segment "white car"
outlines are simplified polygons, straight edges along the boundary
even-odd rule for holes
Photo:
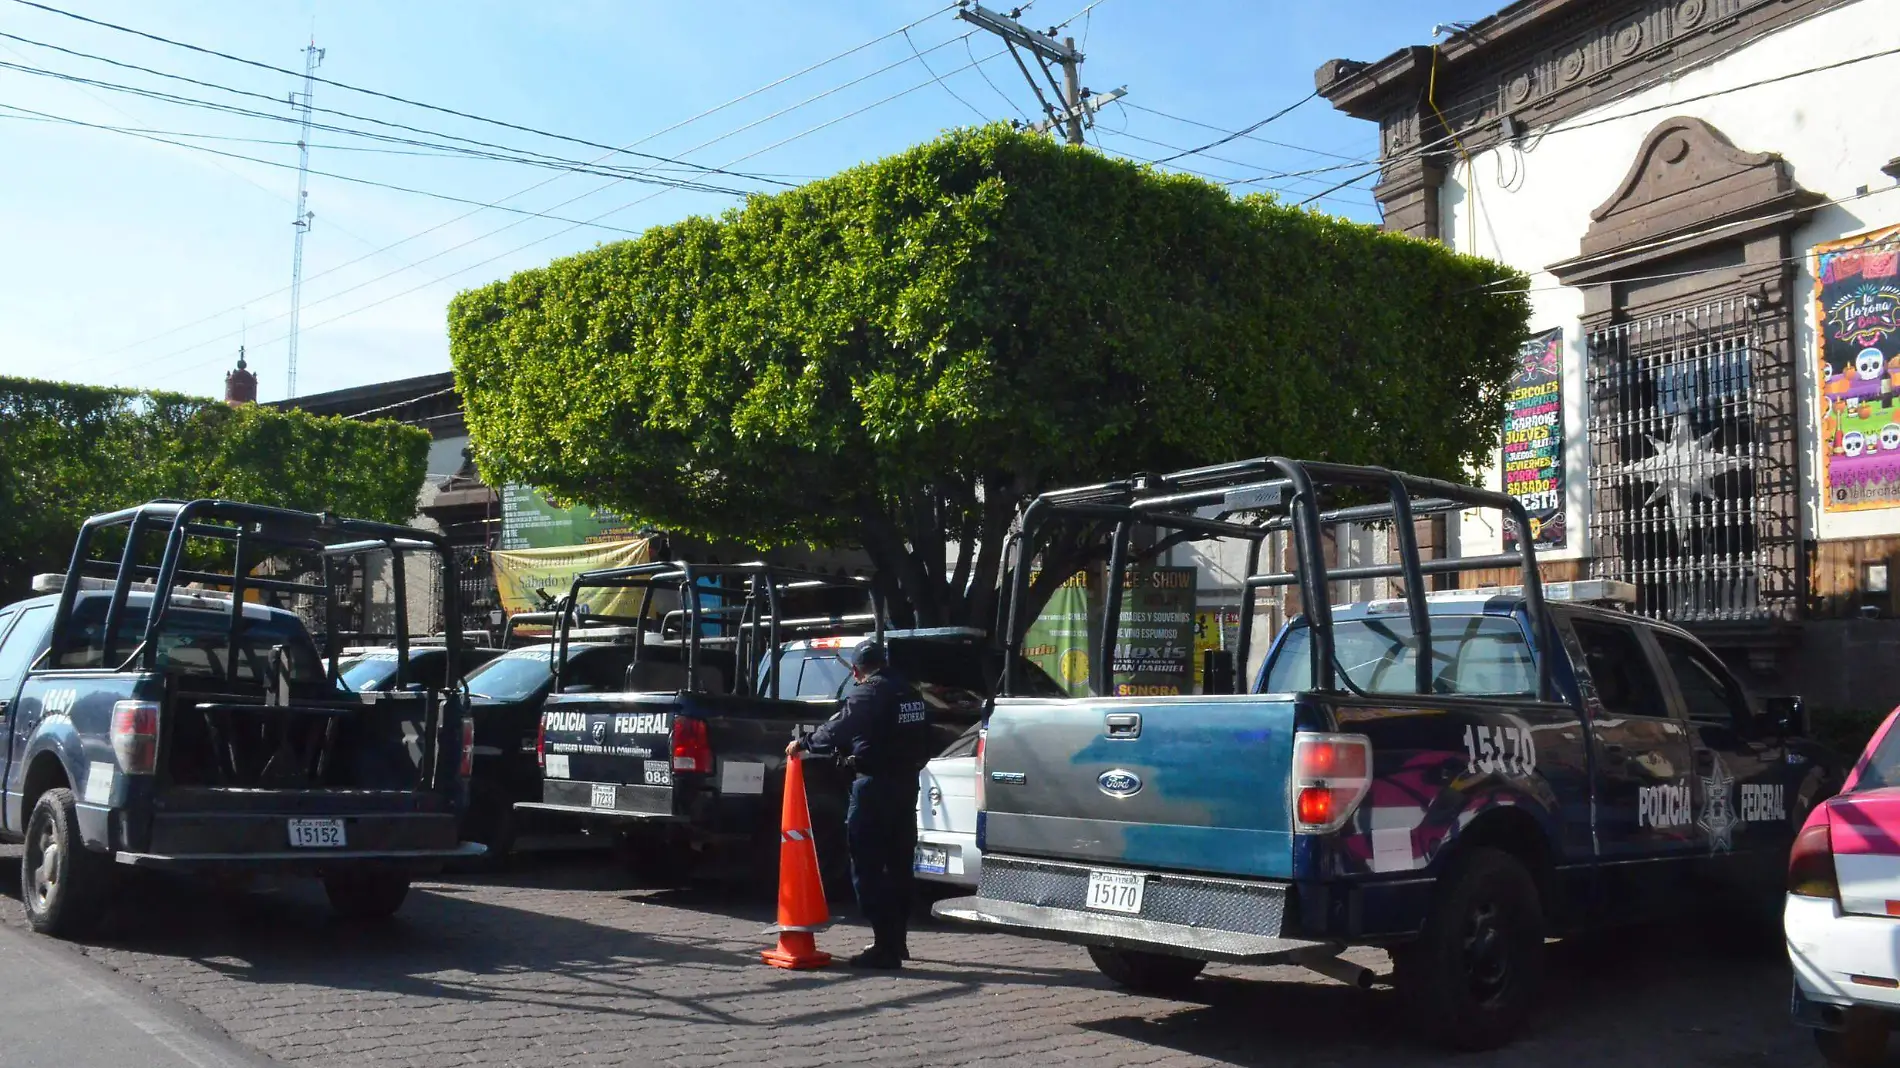
[[[937,757],[931,760],[920,774],[918,806],[918,839],[913,870],[919,879],[975,889],[980,879],[981,855],[976,844],[975,754],[980,725],[974,725]]]
[[[1813,1029],[1818,1046],[1830,1064],[1852,1068],[1885,1064],[1890,1031],[1900,1024],[1900,726],[1900,710],[1895,711],[1876,735],[1837,796],[1817,806],[1805,822],[1791,852],[1784,927],[1795,980],[1793,1007],[1796,1021]]]

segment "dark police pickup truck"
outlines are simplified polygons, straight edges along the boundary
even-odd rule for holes
[[[759,565],[702,566],[669,562],[581,575],[566,604],[584,604],[588,588],[619,587],[646,591],[641,617],[631,620],[638,636],[622,685],[603,693],[564,672],[546,701],[540,750],[544,771],[542,800],[519,809],[626,827],[638,857],[677,876],[691,869],[770,880],[776,871],[785,746],[795,732],[808,731],[834,713],[848,675],[837,653],[871,636],[836,632],[874,629],[878,619],[865,582]],[[1001,655],[978,631],[944,630],[885,632],[893,667],[929,702],[939,750],[976,721],[1001,672]],[[807,784],[820,863],[828,882],[838,885],[847,869],[841,834],[849,773],[824,761],[810,761]],[[1061,691],[1025,661],[1018,672],[1027,688],[1033,671],[1044,693]],[[677,607],[654,614],[648,609],[662,600]]]
[[[1798,700],[1757,706],[1719,660],[1688,632],[1650,619],[1547,597],[1529,542],[1503,556],[1421,561],[1413,520],[1472,508],[1497,510],[1529,530],[1523,508],[1510,496],[1379,470],[1271,458],[1044,495],[1026,511],[1016,574],[1025,577],[1044,523],[1071,516],[1116,524],[1113,570],[1122,568],[1131,527],[1150,526],[1189,537],[1238,537],[1252,546],[1241,620],[1252,622],[1258,590],[1296,585],[1304,612],[1280,633],[1249,693],[1231,694],[1231,678],[1196,696],[1054,700],[1008,696],[997,699],[978,750],[979,844],[985,855],[978,896],[939,903],[939,917],[1086,946],[1102,972],[1136,990],[1190,982],[1209,961],[1296,963],[1361,986],[1374,977],[1337,957],[1350,944],[1389,946],[1397,985],[1425,1031],[1446,1044],[1478,1049],[1507,1042],[1535,1003],[1545,939],[1685,908],[1748,903],[1769,927],[1793,833],[1841,779],[1839,762],[1805,738]],[[1346,523],[1390,523],[1397,563],[1329,567],[1322,531]],[[1520,570],[1522,589],[1428,599],[1426,574],[1510,567]],[[1333,582],[1402,578],[1401,598],[1333,607]],[[1263,541],[1289,530],[1298,565],[1291,573],[1258,574]],[[1115,633],[1108,627],[1092,689],[1103,694]],[[1020,644],[1025,611],[1015,607],[1011,643]]]
[[[410,685],[401,659],[392,690],[356,695],[339,686],[334,651],[326,667],[300,615],[279,601],[321,616],[339,651],[335,571],[342,557],[382,554],[393,570],[397,619],[406,619],[404,558],[413,554],[446,573],[451,565],[446,541],[419,530],[272,508],[202,500],[157,502],[89,519],[83,524],[68,573],[36,579],[36,587],[58,593],[0,607],[0,712],[7,737],[0,836],[26,843],[21,868],[26,917],[36,930],[62,936],[82,933],[98,919],[112,892],[114,864],[231,874],[300,874],[320,877],[335,909],[353,917],[382,917],[400,908],[411,875],[481,851],[455,835],[468,754],[467,721],[455,692]],[[442,582],[444,619],[457,619],[453,582]],[[118,550],[118,561],[92,558],[101,543]],[[445,677],[459,683],[453,650]],[[206,570],[218,559],[235,566],[221,572]]]

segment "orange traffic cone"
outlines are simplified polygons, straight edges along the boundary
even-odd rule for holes
[[[795,754],[788,758],[782,811],[780,874],[777,924],[767,931],[779,934],[776,947],[761,954],[764,962],[775,967],[791,969],[814,969],[830,965],[832,957],[816,948],[813,932],[830,923],[812,833],[801,756]]]

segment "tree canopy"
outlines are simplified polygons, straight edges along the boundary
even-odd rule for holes
[[[1218,187],[997,126],[969,129],[711,218],[687,218],[460,295],[450,306],[450,344],[478,463],[489,482],[517,481],[696,536],[770,544],[862,545],[924,623],[989,622],[1007,527],[1025,497],[1052,486],[1270,453],[1387,465],[1458,478],[1498,443],[1502,393],[1528,314],[1520,276],[1500,265],[1255,195],[1236,199]]]
[[[366,423],[250,405],[234,408],[208,398],[5,377],[0,379],[0,533],[0,603],[26,593],[31,574],[66,569],[80,523],[90,515],[157,498],[219,498],[402,523],[412,517],[426,469],[428,433],[393,421]]]

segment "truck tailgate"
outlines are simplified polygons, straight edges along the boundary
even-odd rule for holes
[[[545,753],[543,800],[555,805],[616,811],[632,815],[675,816],[671,731],[679,703],[678,695],[581,694],[549,696],[544,711]]]
[[[1290,700],[1243,696],[1073,700],[1000,698],[989,720],[983,763],[984,851],[1246,877],[1290,879],[1293,865],[1288,792],[1295,708]]]

